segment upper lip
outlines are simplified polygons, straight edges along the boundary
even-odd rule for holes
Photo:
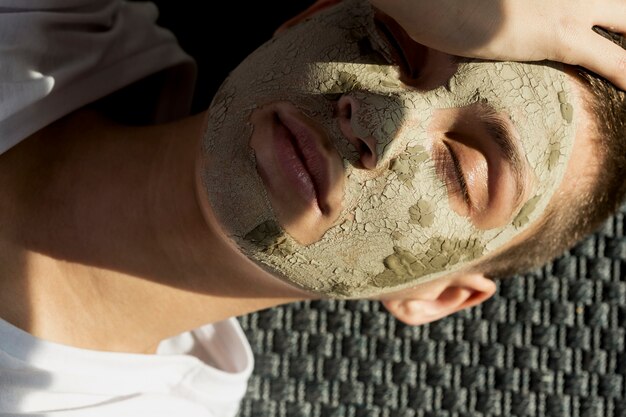
[[[397,22],[382,12],[377,11],[374,16],[376,26],[383,35],[392,51],[392,59],[400,68],[403,74],[411,79],[415,79],[419,77],[422,66],[423,67],[428,48],[414,41]]]
[[[307,118],[299,111],[293,112],[279,112],[277,116],[280,123],[284,125],[291,134],[293,139],[293,144],[298,155],[310,176],[314,186],[318,205],[322,213],[327,213],[331,210],[329,196],[331,186],[330,163],[329,158],[326,153],[332,146],[329,140],[320,127],[316,126],[313,121]]]

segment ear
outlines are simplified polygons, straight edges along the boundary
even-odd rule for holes
[[[294,17],[290,19],[281,25],[273,34],[276,35],[295,25],[321,11],[340,2],[342,0],[318,0],[310,6],[305,10]]]
[[[492,297],[497,288],[495,283],[481,274],[464,274],[451,279],[445,279],[435,280],[418,286],[400,298],[396,298],[382,301],[386,309],[399,320],[409,325],[420,325],[436,321],[461,310],[475,306]]]

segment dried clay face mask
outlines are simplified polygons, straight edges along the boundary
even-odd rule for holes
[[[247,58],[225,81],[212,103],[203,145],[202,184],[209,202],[224,231],[245,255],[281,279],[324,297],[341,298],[372,297],[414,286],[456,270],[504,245],[539,218],[561,181],[571,152],[575,130],[572,120],[571,88],[565,75],[557,66],[465,60],[447,85],[424,92],[409,88],[400,82],[398,67],[383,60],[386,46],[375,28],[372,9],[367,1],[346,0],[270,40]],[[478,102],[485,103],[498,112],[506,113],[519,133],[519,139],[532,174],[537,180],[528,199],[505,226],[481,231],[451,209],[445,185],[435,173],[428,128],[436,109],[460,108]],[[317,242],[304,246],[292,239],[279,225],[255,163],[255,155],[249,144],[253,128],[249,117],[255,109],[277,101],[287,101],[321,124],[344,161],[345,185],[342,212],[337,221]],[[355,168],[355,151],[341,133],[331,103],[340,94],[349,94],[361,104],[351,117],[352,129],[357,133],[376,137],[379,157],[389,159],[389,168],[373,176],[371,171]]]

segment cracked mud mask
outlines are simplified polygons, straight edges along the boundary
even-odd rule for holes
[[[202,150],[201,188],[224,232],[247,257],[290,284],[327,297],[342,298],[372,297],[407,288],[454,271],[498,249],[538,220],[562,179],[573,146],[575,119],[570,82],[558,65],[483,62],[476,60],[457,60],[432,50],[423,55],[421,74],[412,74],[416,85],[408,86],[401,67],[393,59],[396,47],[377,26],[368,1],[346,0],[281,34],[259,48],[231,73],[212,102]]]

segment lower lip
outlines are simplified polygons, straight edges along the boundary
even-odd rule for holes
[[[312,179],[296,149],[293,142],[294,138],[290,132],[278,119],[274,129],[274,142],[276,159],[282,171],[291,185],[293,190],[306,202],[312,205],[317,205],[317,199],[315,187]]]

